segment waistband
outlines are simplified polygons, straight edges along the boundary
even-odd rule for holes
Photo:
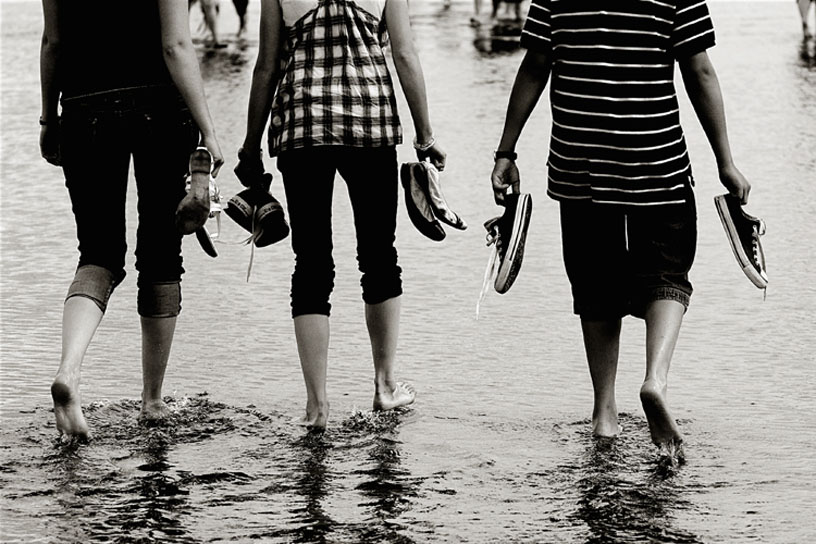
[[[179,92],[174,86],[166,85],[158,85],[156,86],[145,86],[115,89],[89,94],[61,98],[62,109],[70,111],[76,109],[88,111],[128,111],[160,107],[169,108],[167,107],[187,109]]]

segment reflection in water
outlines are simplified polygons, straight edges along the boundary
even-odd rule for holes
[[[294,541],[300,543],[325,543],[335,528],[336,522],[326,513],[323,503],[329,492],[330,474],[326,466],[326,458],[332,447],[325,434],[321,432],[311,432],[295,442],[294,450],[304,457],[296,469],[296,491],[305,498],[305,506],[294,509],[293,513],[299,518]]]
[[[117,537],[138,540],[185,542],[196,541],[187,532],[183,520],[187,510],[186,504],[189,493],[181,480],[167,473],[173,468],[167,461],[168,453],[173,445],[171,426],[156,426],[148,428],[130,427],[137,432],[129,438],[136,447],[130,452],[117,451],[108,447],[122,436],[114,438],[103,433],[90,445],[58,444],[53,453],[45,458],[46,466],[42,468],[54,474],[53,484],[58,518],[66,522],[63,529],[79,541],[105,540]],[[134,473],[124,472],[116,463],[123,460],[131,463],[142,461]]]
[[[420,479],[412,478],[409,471],[401,466],[400,453],[400,442],[397,437],[397,427],[400,422],[398,412],[376,413],[373,419],[379,424],[370,437],[373,443],[369,450],[369,467],[355,472],[366,479],[356,487],[364,494],[367,500],[359,505],[369,516],[365,523],[363,536],[365,542],[386,542],[409,543],[414,541],[400,532],[404,527],[397,520],[411,508],[410,498],[417,496]]]
[[[802,66],[803,66],[812,70],[816,68],[816,38],[803,38],[800,44],[799,54]]]
[[[617,542],[666,542],[697,543],[701,541],[697,536],[674,526],[673,513],[681,509],[688,509],[692,506],[678,497],[681,475],[671,465],[644,458],[626,444],[622,438],[612,439],[593,439],[586,452],[577,486],[580,496],[575,517],[585,523],[589,530],[588,543]],[[646,456],[654,457],[651,450]]]
[[[499,19],[486,21],[481,21],[475,18],[471,18],[470,24],[474,28],[475,36],[473,43],[476,49],[482,53],[489,54],[511,52],[518,50],[523,21]]]

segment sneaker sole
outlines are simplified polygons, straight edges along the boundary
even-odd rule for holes
[[[769,280],[761,274],[754,266],[750,259],[745,252],[739,237],[736,227],[733,222],[731,215],[728,211],[728,206],[724,195],[719,195],[714,198],[718,214],[725,230],[733,252],[744,273],[754,285],[760,288],[766,288]]]
[[[499,268],[494,285],[495,290],[501,294],[506,293],[512,286],[520,270],[522,264],[527,231],[531,215],[532,207],[531,196],[527,193],[521,193],[519,197],[512,232],[517,235],[512,237],[505,258]]]

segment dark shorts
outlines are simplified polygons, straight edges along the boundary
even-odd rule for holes
[[[626,208],[581,201],[560,202],[563,253],[566,271],[572,288],[574,312],[583,319],[592,321],[617,319],[629,314],[643,319],[649,303],[658,300],[676,300],[687,308],[693,290],[688,275],[695,256],[697,233],[695,200],[690,186],[686,204],[636,208]]]

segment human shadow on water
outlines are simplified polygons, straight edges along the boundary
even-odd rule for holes
[[[696,535],[675,526],[675,513],[682,510],[691,510],[694,506],[681,497],[684,488],[682,470],[677,464],[669,463],[649,444],[642,443],[642,432],[640,436],[630,437],[625,434],[615,438],[591,438],[580,465],[576,486],[579,496],[577,511],[572,516],[574,521],[580,521],[590,532],[585,542],[589,544],[612,542],[671,542],[692,544],[702,542]]]

